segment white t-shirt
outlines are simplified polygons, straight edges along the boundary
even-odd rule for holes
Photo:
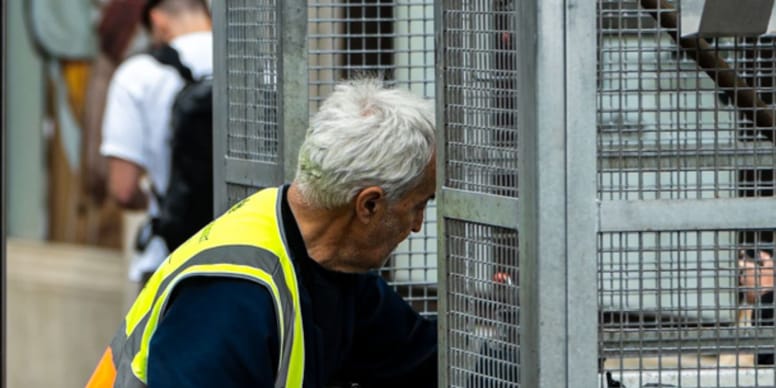
[[[142,166],[157,191],[165,192],[169,179],[171,151],[170,147],[171,133],[169,125],[173,100],[185,83],[174,68],[160,63],[149,54],[139,54],[129,58],[119,66],[112,78],[108,93],[102,128],[102,142],[100,150],[102,155],[126,160]],[[190,69],[194,78],[212,75],[213,61],[212,32],[198,32],[178,37],[169,43],[179,54],[182,63]],[[161,237],[155,236],[144,252],[138,252],[130,268],[130,279],[138,280],[143,272],[153,272],[169,253]],[[152,217],[158,213],[158,204],[155,197],[150,196],[149,213]]]

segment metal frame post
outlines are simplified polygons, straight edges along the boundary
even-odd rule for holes
[[[225,156],[227,152],[227,147],[226,143],[228,124],[227,66],[227,21],[226,14],[227,8],[224,1],[214,1],[211,10],[211,15],[213,23],[213,116],[213,195],[215,216],[226,210],[228,206],[227,193]]]
[[[572,0],[553,2],[519,1],[518,12],[519,91],[518,106],[520,193],[519,208],[521,336],[521,383],[529,387],[559,387],[596,386],[597,354],[596,222],[595,189],[596,170],[595,61],[595,2]]]
[[[307,29],[308,23],[307,0],[278,0],[278,6],[280,37],[279,85],[280,91],[278,109],[282,139],[280,150],[280,160],[282,164],[283,177],[287,183],[293,180],[295,174],[299,148],[304,138],[307,129],[309,116],[308,65]]]

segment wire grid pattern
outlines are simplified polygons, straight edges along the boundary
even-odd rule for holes
[[[745,299],[745,295],[754,289],[741,287],[738,281],[744,267],[739,258],[750,260],[760,250],[772,250],[773,242],[757,239],[752,243],[738,243],[740,231],[715,230],[711,231],[622,232],[601,234],[599,244],[599,289],[601,357],[605,358],[603,368],[611,372],[615,379],[626,385],[639,387],[651,384],[671,384],[678,387],[776,387],[773,364],[758,364],[758,359],[772,358],[776,344],[773,317],[763,311],[776,309],[772,299]],[[774,276],[766,267],[754,266],[757,275]],[[773,231],[746,231],[757,236],[772,236]]]
[[[423,97],[434,97],[434,19],[433,0],[310,0],[308,4],[309,25],[308,32],[309,51],[310,107],[314,114],[320,103],[331,91],[337,82],[364,76],[382,76],[389,84],[407,88]]]
[[[516,15],[513,1],[478,0],[445,2],[443,14],[445,19],[445,86],[445,119],[447,166],[445,185],[452,188],[511,197],[517,197],[517,91],[515,83],[517,75],[516,62]]]
[[[598,198],[604,200],[701,199],[774,196],[774,109],[774,40],[765,37],[751,38],[681,39],[677,30],[679,2],[644,0],[598,0]],[[776,386],[773,365],[755,365],[759,355],[773,355],[774,341],[773,320],[757,314],[774,309],[772,300],[753,306],[741,297],[748,291],[738,285],[743,264],[738,259],[756,257],[760,249],[772,251],[774,230],[689,230],[603,233],[599,241],[599,298],[603,367],[626,386],[645,386],[659,383],[685,387]],[[755,266],[766,277],[769,270]]]
[[[446,218],[446,241],[448,256],[448,269],[447,273],[448,297],[448,374],[450,387],[519,387],[519,297],[518,234],[514,230]]]
[[[277,1],[271,0],[258,1],[248,0],[235,0],[229,2],[227,13],[227,85],[228,111],[227,156],[246,160],[278,163],[279,154],[278,93],[277,83],[278,73],[279,47]]]
[[[311,114],[314,114],[338,81],[366,76],[381,76],[390,86],[405,88],[420,96],[430,98],[434,97],[434,12],[432,0],[413,0],[395,1],[367,0],[351,1],[313,0],[308,2],[309,84]],[[431,316],[436,314],[437,257],[436,214],[436,204],[432,201],[428,204],[421,232],[413,234],[396,248],[381,273],[398,292],[421,314]]]
[[[736,197],[744,188],[774,190],[773,172],[776,159],[773,109],[776,73],[774,40],[770,38],[677,39],[679,19],[677,1],[655,10],[655,0],[599,0],[598,41],[598,92],[599,198],[604,199],[690,199]]]

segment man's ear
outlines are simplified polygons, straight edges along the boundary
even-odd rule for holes
[[[369,223],[375,215],[383,211],[384,211],[385,202],[385,192],[378,186],[370,186],[360,191],[355,197],[354,201],[356,216],[364,223]]]
[[[163,42],[166,42],[170,32],[169,30],[170,26],[169,14],[158,8],[150,9],[149,15],[151,34],[154,38]]]

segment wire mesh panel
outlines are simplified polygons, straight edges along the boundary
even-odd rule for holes
[[[516,231],[492,226],[448,219],[446,223],[446,240],[448,259],[447,283],[448,299],[448,369],[449,387],[519,387],[519,381],[519,289],[518,244]]]
[[[612,377],[627,386],[661,385],[689,387],[775,386],[773,365],[756,365],[758,354],[772,354],[776,340],[772,325],[773,303],[758,297],[747,299],[742,274],[755,271],[759,282],[769,278],[771,296],[773,275],[764,264],[750,265],[762,250],[771,255],[776,221],[769,222],[756,211],[749,214],[719,208],[720,203],[739,209],[757,209],[746,203],[769,205],[755,197],[773,197],[775,160],[773,108],[774,40],[766,37],[681,38],[679,1],[653,0],[598,0],[598,139],[598,196],[604,208],[611,203],[624,202],[623,210],[658,202],[652,209],[664,209],[655,213],[644,212],[617,227],[605,227],[598,240],[599,302],[603,367],[614,372]],[[752,225],[771,225],[773,229],[746,228],[748,218]],[[719,213],[704,217],[700,213]],[[726,222],[737,227],[724,228]]]
[[[519,387],[521,382],[520,340],[520,269],[518,257],[517,168],[517,12],[513,1],[445,1],[437,5],[438,31],[442,45],[438,50],[439,66],[437,97],[442,140],[440,146],[441,196],[439,212],[443,242],[442,304],[445,308],[442,326],[443,383],[452,387]]]
[[[227,87],[228,103],[227,156],[239,159],[278,162],[280,135],[277,111],[278,107],[278,63],[279,55],[278,16],[276,0],[257,1],[229,1],[226,15]]]
[[[308,117],[306,76],[300,76],[306,69],[305,1],[301,0],[265,0],[261,1],[231,0],[213,3],[214,59],[214,197],[216,214],[220,214],[241,198],[235,195],[237,187],[255,189],[279,185],[290,180],[295,172],[297,150],[304,133]]]
[[[598,105],[600,173],[599,178],[599,196],[603,199],[666,199],[735,197],[742,188],[748,186],[773,190],[773,169],[776,153],[773,135],[776,126],[771,113],[774,94],[774,40],[769,38],[677,39],[677,12],[671,4],[651,0],[599,0],[599,82]],[[751,178],[758,173],[762,179],[757,181]],[[744,101],[747,96],[757,101]]]
[[[408,89],[420,96],[431,98],[434,94],[433,0],[406,0],[402,1],[368,0],[351,1],[321,0],[308,1],[309,57],[309,88],[311,113],[315,113],[320,103],[330,92],[338,81],[367,76],[383,77],[389,85]],[[428,206],[421,232],[413,234],[396,249],[388,263],[381,271],[384,276],[421,314],[432,315],[436,313],[437,254],[436,207],[433,201]]]
[[[445,102],[446,118],[446,150],[448,169],[445,185],[451,188],[512,197],[517,197],[517,160],[516,69],[515,8],[512,1],[479,0],[466,2],[450,2],[443,13],[446,23],[445,37],[446,41],[445,58],[447,77]]]
[[[736,387],[743,386],[772,387],[776,382],[773,371],[774,336],[773,321],[773,285],[759,289],[739,285],[746,263],[760,255],[760,250],[771,251],[771,243],[740,244],[730,243],[740,231],[668,231],[653,232],[605,233],[601,235],[599,266],[599,304],[601,308],[601,336],[605,370],[611,371],[615,379],[628,386],[646,386],[650,384],[671,384],[678,387]],[[773,277],[773,271],[765,266],[751,266],[751,277]],[[726,293],[737,297],[728,298]]]
[[[312,0],[308,2],[309,28],[309,70],[311,111],[315,112],[320,102],[327,96],[338,81],[365,76],[381,76],[391,84],[409,89],[423,97],[434,97],[434,47],[433,0]]]

